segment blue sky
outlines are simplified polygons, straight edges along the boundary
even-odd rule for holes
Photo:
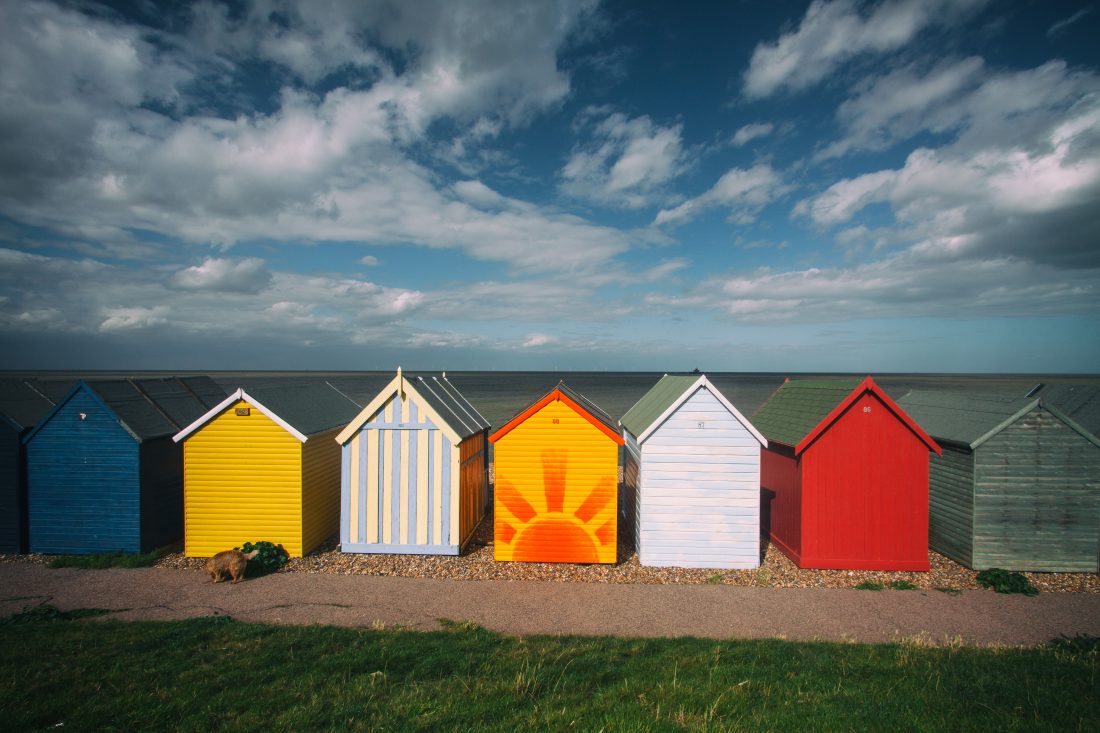
[[[582,369],[754,371],[1001,371],[1096,372],[1100,359],[1100,10],[1096,3],[920,0],[686,4],[619,2],[340,2],[58,3],[0,1],[0,367],[70,369]]]

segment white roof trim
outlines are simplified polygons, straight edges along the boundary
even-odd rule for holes
[[[195,421],[183,429],[173,437],[173,441],[177,443],[189,436],[236,402],[242,400],[246,401],[301,442],[305,443],[308,438],[271,410],[252,397],[243,388],[239,388],[234,392]]]
[[[456,445],[462,442],[457,433],[431,406],[415,388],[410,380],[406,379],[402,374],[398,373],[349,423],[334,439],[342,445],[348,442],[363,425],[397,393],[403,382],[403,388],[416,402],[419,408],[429,415],[437,425],[440,430]]]
[[[760,443],[762,447],[768,447],[768,441],[737,408],[733,406],[719,390],[709,381],[705,375],[701,375],[698,379],[677,398],[658,418],[651,422],[650,426],[637,439],[637,443],[641,445],[685,402],[700,388],[707,389]]]

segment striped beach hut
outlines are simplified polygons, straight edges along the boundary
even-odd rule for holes
[[[49,412],[55,403],[40,389],[35,386],[35,379],[0,379],[0,553],[16,553],[25,552],[27,548],[26,460],[22,437]]]
[[[898,401],[943,448],[942,457],[932,458],[930,466],[929,548],[976,570],[996,568],[1030,571],[1097,572],[1100,537],[1100,439],[1043,399],[937,391],[913,391]]]
[[[237,390],[175,435],[173,440],[183,443],[185,554],[189,557],[207,557],[250,541],[268,541],[282,545],[291,557],[301,557],[338,530],[340,499],[340,450],[334,439],[341,428],[357,413],[361,407],[325,382],[280,384]]]
[[[761,455],[762,514],[771,542],[802,568],[928,571],[928,452],[940,453],[940,447],[869,377],[862,379],[806,379],[786,381],[750,418],[769,443]]]
[[[225,393],[206,377],[182,378],[79,381],[24,438],[27,454],[28,528],[30,551],[48,553],[144,552],[178,540],[182,533],[182,455],[170,437]]]
[[[488,497],[488,432],[490,425],[446,377],[408,376],[398,369],[397,374],[336,437],[342,453],[341,486],[341,548],[343,552],[459,555],[484,516]]]
[[[499,561],[613,563],[617,560],[620,448],[624,442],[618,424],[602,409],[562,382],[528,407],[490,436],[494,449],[494,557]]]
[[[760,562],[760,451],[768,442],[705,376],[665,376],[622,417],[626,448],[635,455],[639,468],[636,498],[635,532],[639,561],[642,565],[719,568],[755,568]]]

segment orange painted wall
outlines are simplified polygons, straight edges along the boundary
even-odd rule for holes
[[[554,399],[494,443],[495,505],[494,509],[495,559],[500,561],[615,563],[617,554],[617,494],[618,444],[570,407]]]

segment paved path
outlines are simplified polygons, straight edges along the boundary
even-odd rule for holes
[[[272,575],[231,585],[227,582],[213,584],[199,571],[157,569],[53,570],[34,564],[0,563],[0,617],[45,602],[66,610],[76,608],[118,609],[111,617],[123,619],[179,619],[221,613],[243,621],[289,624],[328,624],[356,627],[400,625],[425,631],[438,628],[438,620],[470,621],[505,634],[561,634],[642,636],[694,636],[714,638],[780,638],[889,642],[918,636],[930,642],[959,641],[976,644],[1036,644],[1064,635],[1100,635],[1100,594],[1041,594],[1035,597],[1000,595],[986,591],[967,591],[955,596],[935,591],[881,591],[596,584],[524,581],[465,581],[291,573]]]

